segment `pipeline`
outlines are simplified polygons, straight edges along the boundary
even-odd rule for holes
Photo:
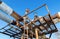
[[[6,14],[10,15],[16,19],[18,21],[22,21],[23,19],[23,17],[17,14],[14,10],[4,3],[5,2],[0,1],[0,10],[4,11]]]
[[[19,27],[24,26],[18,22],[17,22],[13,20],[12,20],[1,12],[0,13],[0,19],[4,21],[13,25],[15,25]]]

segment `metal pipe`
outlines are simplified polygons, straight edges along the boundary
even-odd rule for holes
[[[23,15],[26,16],[39,9],[46,5],[47,4],[44,4],[35,9],[30,12],[28,12],[30,13]]]
[[[10,23],[14,20],[12,20],[8,17],[7,16],[0,12],[0,19],[8,23]]]
[[[55,24],[59,22],[60,22],[60,12],[58,12],[58,13],[52,16],[51,17],[53,21]],[[48,21],[51,20],[49,18],[45,18],[47,22]]]
[[[0,1],[0,10],[4,11],[5,13],[10,15],[16,19],[16,20],[21,21],[23,20],[23,17],[22,17],[15,12],[14,10],[4,3],[5,2]]]
[[[38,29],[37,28],[35,29],[36,39],[38,39]]]
[[[10,24],[15,25],[19,27],[24,26],[18,22],[12,20],[1,12],[0,13],[0,19],[8,23],[12,23]]]

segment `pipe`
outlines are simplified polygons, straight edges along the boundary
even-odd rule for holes
[[[59,13],[58,11],[57,16],[60,20],[60,12]]]
[[[6,14],[10,15],[16,19],[16,20],[21,21],[23,20],[23,17],[22,17],[15,12],[14,10],[4,3],[5,2],[0,1],[0,10],[4,11]]]
[[[0,19],[8,23],[10,23],[14,20],[12,20],[8,17],[7,16],[0,12]]]
[[[0,19],[8,23],[11,23],[13,25],[17,25],[15,26],[21,27],[23,25],[21,24],[20,23],[13,20],[12,20],[8,17],[2,13],[0,11]]]
[[[42,5],[37,8],[33,10],[27,14],[26,13],[23,17],[28,15],[37,10],[45,6],[47,4],[44,4]]]
[[[55,24],[59,22],[60,22],[60,12],[59,12],[55,15],[53,15],[57,18],[52,21],[55,23]]]
[[[38,39],[38,32],[37,28],[35,29],[36,39]]]
[[[60,12],[56,12],[58,13],[50,17],[52,18],[54,23],[56,24],[56,23],[60,22]],[[49,20],[49,19],[48,18],[48,20]]]

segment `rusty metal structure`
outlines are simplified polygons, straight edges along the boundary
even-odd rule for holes
[[[8,17],[2,13],[0,11],[0,19],[8,23],[6,26],[0,29],[0,33],[2,33],[11,37],[14,37],[14,39],[16,38],[19,39],[50,39],[50,38],[52,34],[53,33],[58,31],[56,26],[54,25],[59,22],[60,22],[60,12],[59,12],[56,14],[52,16],[51,17],[50,12],[47,5],[45,4],[42,5],[35,9],[30,12],[29,9],[26,9],[25,15],[23,16],[18,15],[16,12],[3,2],[1,0],[0,3],[0,10],[1,10],[7,14],[15,18],[17,20],[12,20]],[[48,14],[44,16],[40,16],[40,17],[36,15],[35,15],[33,20],[30,19],[27,15],[28,15],[37,10],[43,7],[45,6],[47,11],[48,11]],[[50,34],[49,38],[45,37],[47,36],[44,36],[48,34]],[[5,18],[6,18],[6,19],[5,20]]]

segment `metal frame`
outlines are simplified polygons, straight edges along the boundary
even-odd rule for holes
[[[11,25],[7,26],[6,26],[1,29],[0,33],[7,35],[11,37],[20,38],[23,32],[22,31],[19,27]],[[6,29],[7,28],[9,29]],[[3,32],[3,30],[4,30],[4,31]]]
[[[28,29],[25,29],[26,25],[25,23],[26,23],[26,18],[23,20],[24,22],[23,22],[24,24],[23,24],[24,28],[20,28],[21,27],[15,26],[15,25],[8,25],[4,27],[1,29],[2,31],[0,31],[0,33],[2,33],[5,34],[11,37],[14,37],[14,39],[17,38],[17,39],[21,39],[21,37],[23,36],[23,39],[25,39],[24,37],[23,34],[26,34],[27,35],[27,38],[26,39],[27,39],[31,37],[31,39],[34,38],[38,39],[38,36],[47,35],[47,34],[51,34],[58,31],[53,21],[53,19],[51,18],[50,14],[47,15],[48,15],[40,18],[39,20],[39,17],[38,17],[32,21],[30,21],[27,24]],[[28,14],[26,14],[23,17],[25,17],[35,11],[43,7],[43,6],[46,6],[46,9],[48,11],[48,13],[50,13],[50,11],[48,10],[48,8],[46,4],[43,4],[42,6],[40,6],[37,8],[28,13]],[[44,23],[43,23],[40,21],[41,18],[43,19]],[[49,21],[46,20],[46,18],[48,17]],[[37,22],[39,23],[39,25],[35,24]],[[41,29],[40,27],[43,27],[44,29]],[[49,38],[51,37],[51,35],[50,36]],[[38,31],[36,29],[38,29]],[[34,28],[33,25],[34,25]],[[22,30],[22,29],[24,29]],[[3,30],[5,30],[3,31]],[[31,28],[32,28],[32,29]],[[38,33],[37,33],[38,32]],[[26,33],[27,33],[27,34]],[[38,34],[38,35],[37,35]]]

